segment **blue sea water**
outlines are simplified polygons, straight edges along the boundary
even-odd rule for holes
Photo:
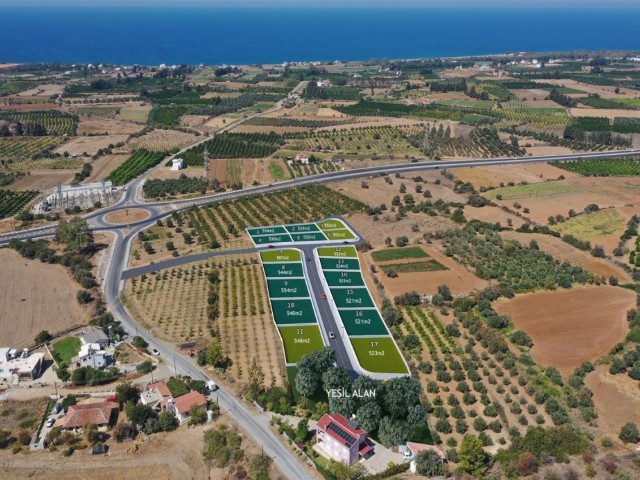
[[[223,64],[273,63],[308,60],[365,60],[373,58],[407,58],[474,55],[515,51],[562,51],[580,49],[640,49],[640,8],[615,9],[599,8],[572,9],[528,8],[493,9],[411,8],[394,9],[378,7],[346,8],[296,7],[292,8],[238,7],[81,7],[6,7],[0,7],[0,62],[92,62],[151,65],[188,63]]]

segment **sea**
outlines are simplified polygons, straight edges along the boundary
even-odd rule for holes
[[[0,62],[59,62],[157,65],[162,64],[263,64],[288,62],[469,56],[523,51],[538,52],[608,49],[640,49],[640,7],[610,8],[604,7],[577,8],[523,7],[496,8],[358,7],[295,7],[97,6],[0,6]]]

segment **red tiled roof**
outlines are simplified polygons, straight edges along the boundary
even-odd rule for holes
[[[348,420],[343,416],[339,414],[324,414],[318,422],[316,427],[344,445],[348,446],[348,442],[334,431],[328,427],[332,424],[338,425],[344,431],[357,439],[362,435],[366,435],[365,431],[359,428],[355,428],[349,424]]]
[[[200,392],[192,391],[173,400],[176,409],[180,414],[184,414],[188,412],[194,405],[201,407],[207,407],[207,401],[205,397]]]
[[[365,442],[364,441],[360,447],[359,453],[361,456],[365,456],[366,455],[372,450],[370,445],[369,445]]]
[[[81,404],[70,406],[67,412],[62,428],[80,428],[87,424],[92,424],[101,425],[108,424],[113,410],[117,408],[117,404],[112,402],[100,402],[96,403]]]
[[[168,387],[164,381],[159,381],[149,385],[148,388],[150,390],[154,389],[158,391],[163,397],[170,397],[171,393]]]

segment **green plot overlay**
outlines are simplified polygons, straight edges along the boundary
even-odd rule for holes
[[[302,356],[307,354],[313,351],[322,349],[324,345],[318,325],[310,325],[308,326],[279,327],[279,331],[284,344],[286,363],[290,364],[299,362]]]
[[[272,299],[281,298],[307,298],[310,296],[304,279],[269,279],[267,280],[269,295]]]
[[[271,302],[274,318],[277,325],[284,325],[310,323],[317,323],[316,318],[311,301],[310,299],[295,299],[293,300],[271,300]]]
[[[373,301],[367,289],[367,288],[359,287],[361,288],[331,288],[331,293],[338,309],[343,308],[374,307]]]
[[[382,319],[376,309],[348,309],[350,310],[340,309],[339,313],[343,323],[349,336],[389,335]]]
[[[263,266],[267,278],[304,277],[303,268],[301,263],[264,263]]]
[[[404,374],[408,373],[406,365],[395,344],[391,337],[384,337],[380,338],[374,337],[368,338],[352,338],[350,339],[361,367],[368,371],[376,373],[393,373]]]

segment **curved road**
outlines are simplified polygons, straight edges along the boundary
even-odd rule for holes
[[[157,348],[165,362],[176,373],[206,380],[210,379],[207,373],[196,364],[193,359],[176,352],[170,347],[159,341],[150,333],[134,321],[120,300],[120,295],[124,282],[121,276],[127,265],[132,241],[138,233],[174,212],[185,210],[194,205],[203,205],[218,201],[231,200],[253,195],[270,193],[302,186],[368,177],[375,175],[429,170],[512,164],[546,162],[557,160],[613,158],[640,154],[640,150],[620,151],[547,156],[480,159],[453,161],[426,161],[403,164],[386,165],[334,172],[300,178],[192,199],[157,202],[145,202],[139,198],[138,193],[150,173],[166,164],[166,158],[161,164],[130,183],[117,203],[84,216],[93,231],[102,231],[114,235],[107,272],[102,286],[109,309],[129,333],[134,333],[144,338],[152,347]],[[289,478],[307,478],[310,474],[270,428],[268,415],[250,412],[238,398],[223,390],[218,390],[216,394],[222,411],[236,420],[253,440],[264,447],[264,451],[271,456],[282,473]],[[149,212],[149,218],[126,225],[113,225],[105,219],[107,214],[128,208],[139,208]],[[55,224],[47,226],[0,235],[0,245],[6,244],[12,239],[33,239],[51,236],[55,233]],[[242,119],[227,126],[224,130],[232,128],[247,119]],[[212,137],[206,137],[195,144],[201,143]],[[177,156],[194,145],[179,151]],[[281,106],[280,101],[274,110]]]

